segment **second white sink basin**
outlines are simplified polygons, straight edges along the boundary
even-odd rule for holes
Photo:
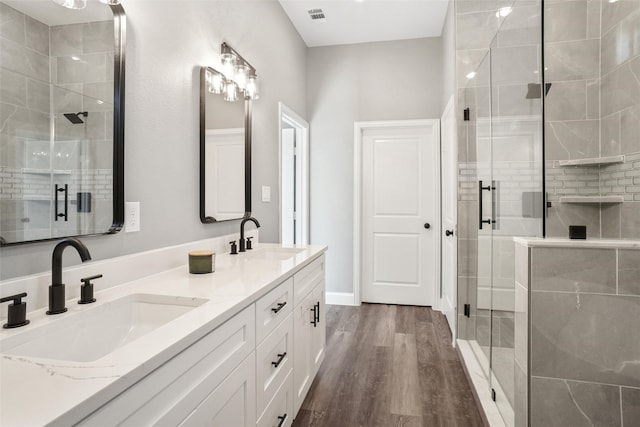
[[[132,294],[78,313],[66,313],[46,324],[5,339],[0,342],[0,353],[11,355],[80,362],[90,362],[98,359],[158,328],[208,301],[204,299],[150,294]]]

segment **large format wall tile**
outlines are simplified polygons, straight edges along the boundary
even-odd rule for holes
[[[587,238],[596,238],[600,237],[599,229],[600,221],[600,210],[598,205],[583,205],[565,204],[558,202],[554,202],[552,207],[547,209],[547,237],[561,237],[568,238],[569,234],[569,225],[585,225],[587,228]]]
[[[618,293],[623,294],[640,295],[640,251],[636,250],[618,250]]]
[[[114,28],[113,21],[101,21],[84,24],[82,28],[83,53],[86,54],[90,53],[109,52],[113,52],[115,47],[113,36]]]
[[[620,112],[620,146],[621,144],[620,153],[623,154],[627,154],[640,152],[640,103],[635,105]]]
[[[603,76],[601,89],[602,93],[601,101],[602,115],[605,116],[635,105],[640,104],[640,56],[627,62],[613,71]]]
[[[560,427],[579,426],[608,427],[621,425],[620,412],[620,395],[618,387],[605,385],[584,383],[565,380],[533,377],[531,381],[531,427]]]
[[[630,386],[637,386],[640,382],[640,366],[637,362],[640,351],[640,340],[634,339],[640,320],[640,297],[573,293],[539,292],[533,291],[531,297],[531,375]]]
[[[620,206],[620,217],[621,237],[624,239],[640,239],[640,201],[636,201],[632,202],[626,202]],[[633,200],[638,200],[637,198]]]
[[[640,389],[635,387],[635,389],[623,387],[622,390],[622,404],[623,426],[640,426]]]
[[[545,1],[544,13],[545,19],[544,37],[546,42],[550,42],[572,40],[577,40],[586,38],[587,32],[587,1],[565,1]]]
[[[41,54],[48,56],[49,54],[49,28],[47,25],[28,16],[25,16],[26,33],[25,46],[36,51]]]
[[[531,255],[531,289],[535,291],[541,290],[554,291],[603,293],[616,294],[616,251],[612,249],[583,249],[573,248],[569,251],[565,248],[533,248]]]
[[[546,122],[545,127],[545,134],[546,156],[546,160],[563,160],[599,157],[599,120],[579,120],[577,121],[566,121]]]
[[[568,81],[554,82],[549,92],[546,97],[545,112],[545,119],[550,122],[564,120],[585,120],[587,113],[587,98],[586,83],[583,79],[582,80]]]
[[[51,46],[51,56],[59,56],[78,55],[82,54],[82,24],[71,25],[55,26],[50,28]]]
[[[0,38],[0,63],[4,67],[13,71],[44,81],[48,81],[49,75],[49,58],[45,55],[40,54],[35,51],[28,49],[21,45],[4,38]]]
[[[0,98],[4,104],[5,103],[25,107],[26,105],[26,92],[27,94],[26,78],[19,74],[6,69],[4,67],[0,67]]]
[[[23,44],[25,40],[25,16],[24,14],[1,2],[0,3],[0,36],[20,44]]]
[[[637,9],[621,21],[619,25],[604,34],[602,38],[602,46],[601,50],[602,56],[601,60],[602,64],[602,75],[606,74],[626,61],[640,54],[640,40],[636,36],[637,30],[640,26],[640,9]]]
[[[637,0],[620,0],[615,2],[607,1],[602,1],[602,30],[604,34],[627,17],[637,12],[640,7],[640,2]]]
[[[589,40],[583,40],[545,44],[545,81],[552,82],[567,80],[577,80],[594,79],[599,77],[599,61],[600,39],[591,39]]]
[[[497,32],[500,21],[496,17],[495,10],[463,14],[457,15],[456,47],[458,50],[471,49],[480,49],[488,47],[495,36]]]

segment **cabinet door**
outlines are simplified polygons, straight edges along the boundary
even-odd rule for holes
[[[324,282],[314,288],[312,295],[312,304],[316,306],[316,310],[318,311],[316,325],[311,324],[311,349],[310,353],[311,375],[312,379],[315,377],[324,358],[325,353],[326,339],[325,308],[325,297]]]
[[[255,353],[251,353],[236,370],[232,372],[222,384],[206,397],[203,402],[179,425],[199,427],[205,426],[216,427],[255,427],[256,423],[255,386]]]
[[[310,387],[313,378],[312,374],[311,339],[311,333],[313,314],[313,293],[309,293],[294,309],[294,413],[297,414],[306,395]]]

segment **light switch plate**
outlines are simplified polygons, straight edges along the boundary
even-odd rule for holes
[[[271,187],[269,186],[262,186],[262,202],[270,202],[271,200]]]
[[[140,231],[140,202],[125,202],[125,232],[136,232]]]

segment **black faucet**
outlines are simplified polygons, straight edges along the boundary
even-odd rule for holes
[[[45,313],[50,315],[63,313],[67,311],[65,304],[65,286],[62,282],[62,255],[65,248],[72,245],[78,252],[83,263],[84,262],[92,259],[88,249],[81,241],[75,238],[68,238],[58,243],[53,250],[52,261],[52,284],[49,288],[49,310]]]
[[[259,222],[255,218],[251,217],[246,217],[248,218],[244,218],[241,222],[240,229],[240,233],[239,252],[246,252],[244,226],[247,221],[251,221],[255,224],[258,229],[260,226]]]

